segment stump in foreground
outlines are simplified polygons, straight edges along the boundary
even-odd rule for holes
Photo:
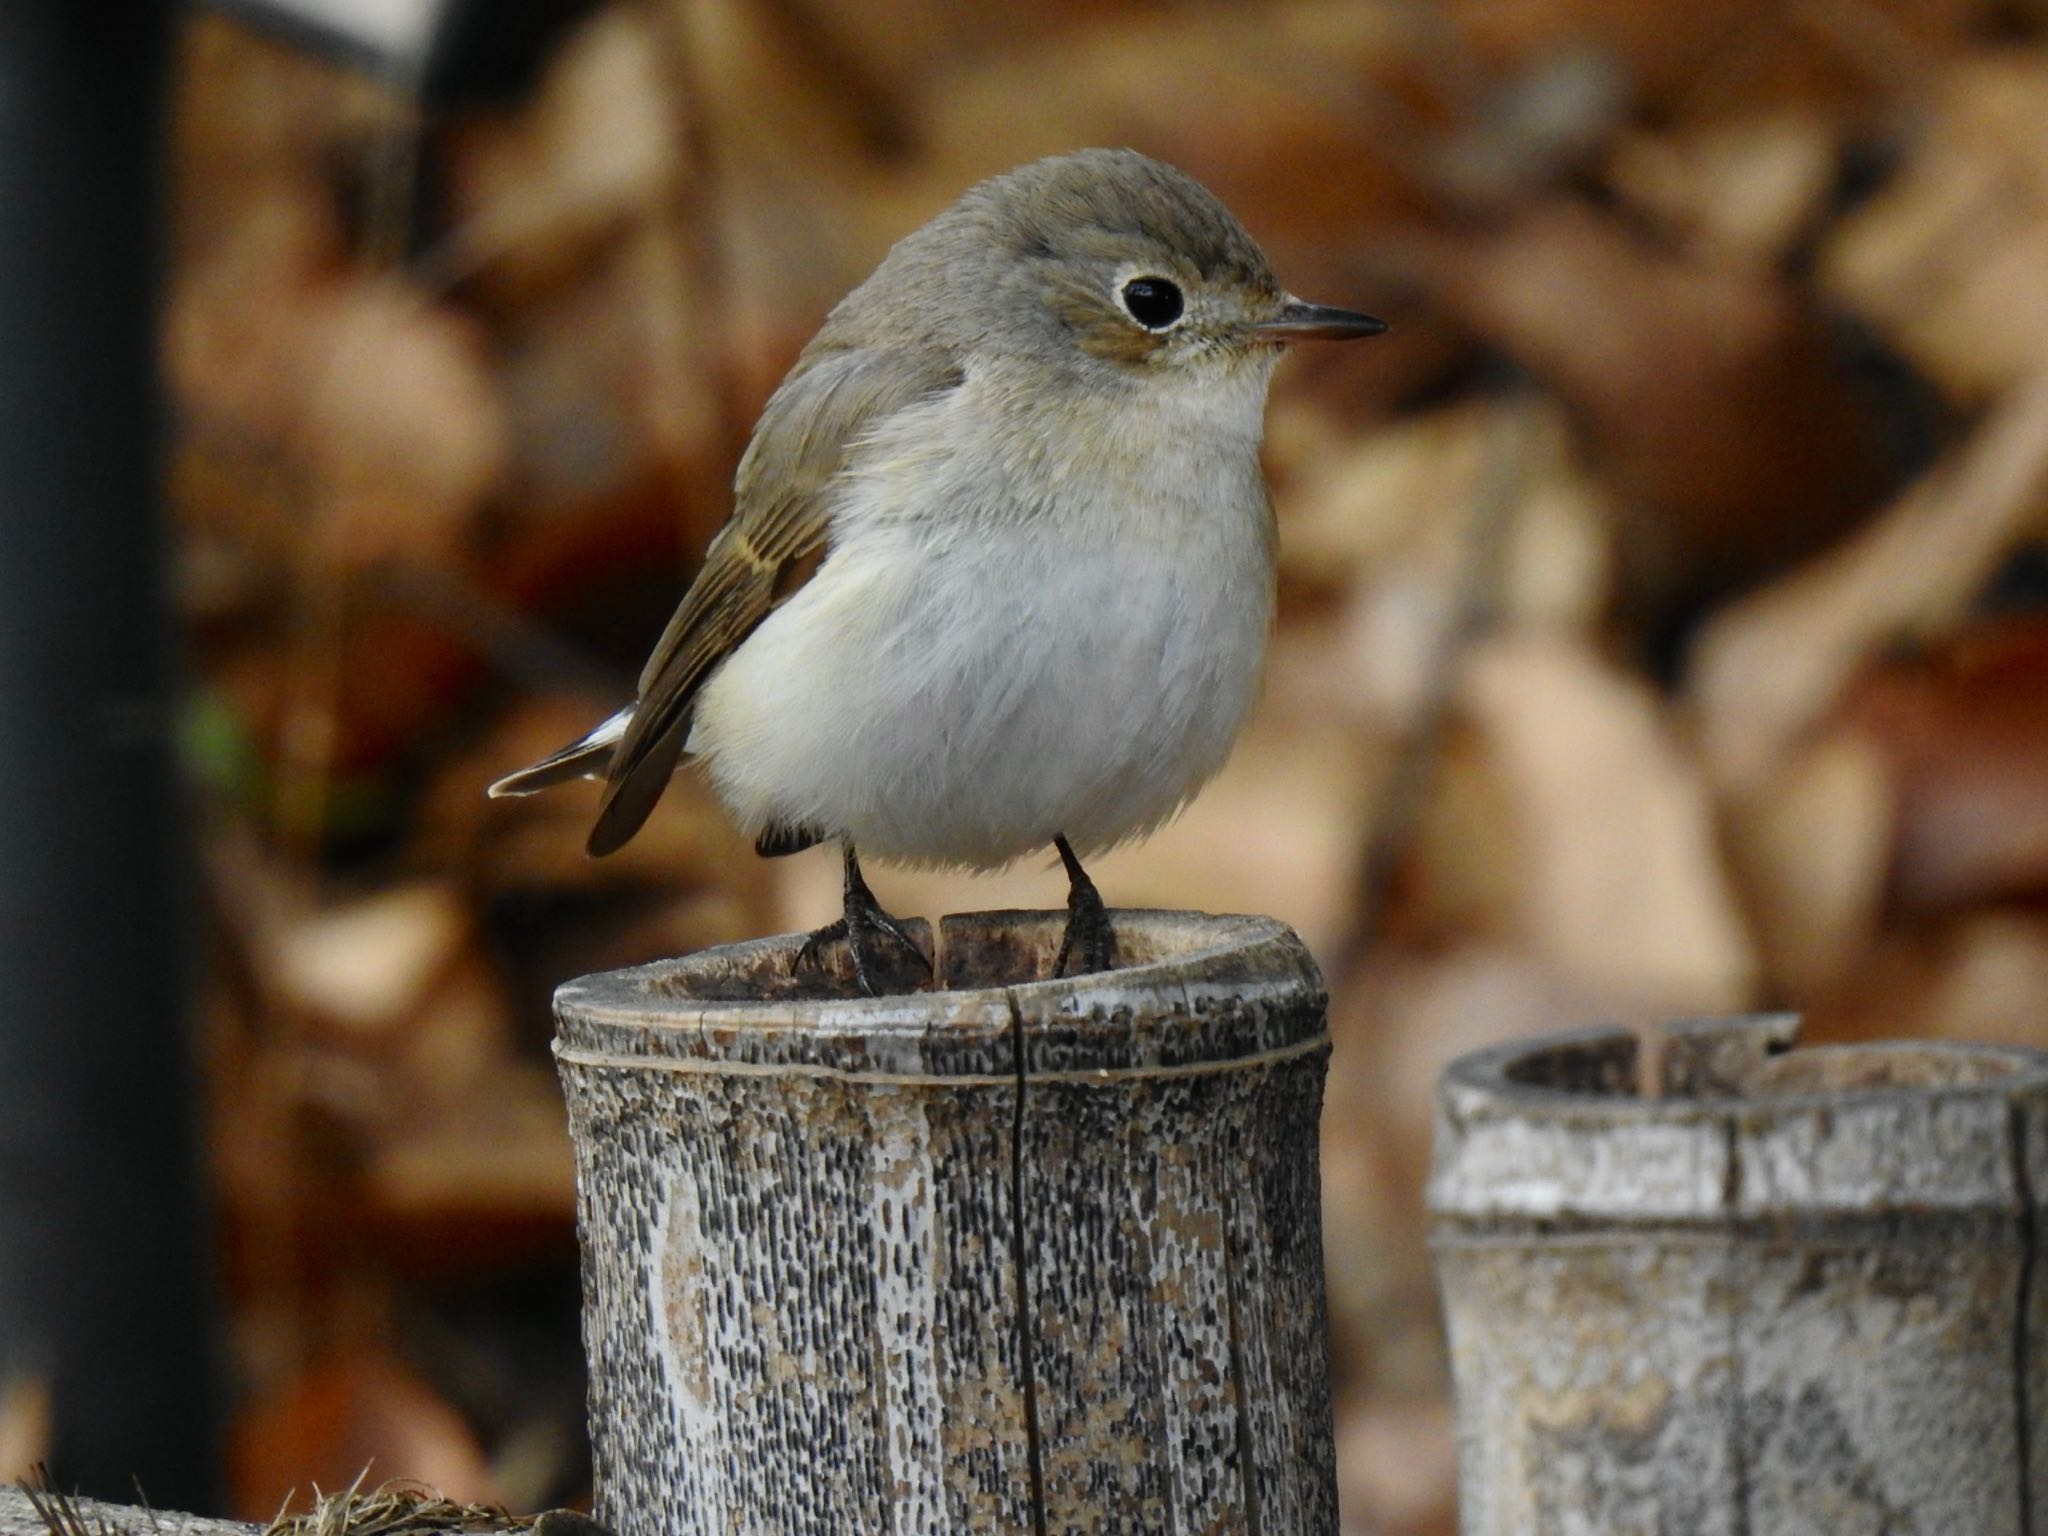
[[[999,912],[946,919],[937,937],[941,988],[876,999],[854,997],[844,974],[792,981],[796,937],[758,941],[568,984],[557,994],[558,1045],[576,1151],[599,1516],[626,1536],[727,1533],[1198,1532],[1328,1536],[1336,1530],[1315,1139],[1327,1049],[1323,984],[1298,938],[1265,919],[1132,911],[1116,915],[1124,969],[1046,982],[1062,916]]]
[[[2040,1208],[2048,1162],[2048,1055],[1930,1043],[1788,1051],[1796,1026],[1784,1017],[1677,1026],[1663,1042],[1658,1098],[1641,1096],[1639,1039],[1614,1029],[1488,1050],[1457,1063],[1442,1081],[1431,1197],[1457,1396],[1462,1530],[1471,1536],[1684,1531],[1693,1536],[1857,1536],[1906,1531],[2021,1536],[2048,1534],[2048,1358]]]

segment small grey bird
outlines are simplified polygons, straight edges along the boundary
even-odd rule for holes
[[[1268,381],[1286,342],[1376,335],[1380,320],[1295,299],[1278,285],[1260,248],[1217,198],[1184,173],[1131,151],[1090,150],[1039,161],[984,182],[894,247],[871,276],[836,306],[767,404],[736,475],[735,506],[641,674],[636,701],[572,745],[492,786],[492,795],[519,795],[578,776],[606,779],[588,850],[605,855],[637,832],[685,754],[701,762],[724,805],[769,858],[836,837],[843,847],[845,916],[808,938],[799,965],[844,940],[859,984],[873,993],[884,946],[930,963],[867,888],[855,850],[911,864],[990,870],[1051,844],[1069,877],[1068,921],[1054,972],[1114,965],[1114,930],[1078,855],[1140,836],[1173,816],[1220,767],[1254,704],[1273,614],[1275,527],[1259,458]]]

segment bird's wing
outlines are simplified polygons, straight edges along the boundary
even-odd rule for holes
[[[612,757],[605,790],[587,848],[596,856],[616,850],[638,830],[662,792],[685,745],[695,694],[712,671],[796,585],[789,577],[825,549],[830,517],[829,484],[845,464],[849,449],[880,421],[906,407],[957,386],[962,375],[946,352],[856,349],[826,354],[784,382],[768,403],[736,476],[734,513],[711,542],[703,564],[642,672],[632,718]]]

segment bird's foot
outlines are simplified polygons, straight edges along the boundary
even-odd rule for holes
[[[825,948],[844,941],[857,985],[865,996],[881,996],[884,989],[879,983],[892,972],[891,955],[908,958],[928,978],[932,973],[931,962],[900,921],[879,908],[859,918],[843,917],[809,934],[795,956],[793,968],[797,973],[822,968]]]
[[[849,849],[847,860],[844,916],[808,935],[792,961],[796,973],[821,967],[825,948],[844,941],[856,982],[864,996],[882,995],[884,983],[903,973],[902,966],[889,963],[892,950],[899,960],[906,955],[927,978],[933,976],[933,965],[902,922],[882,908],[865,883]],[[896,990],[908,990],[911,983]]]
[[[1114,931],[1098,889],[1080,864],[1063,835],[1055,843],[1070,878],[1067,922],[1051,975],[1058,977],[1108,971],[1116,965],[1116,945]]]

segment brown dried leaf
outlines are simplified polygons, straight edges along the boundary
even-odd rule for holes
[[[1846,1040],[1941,1038],[2048,1047],[2048,1013],[2041,1001],[2048,993],[2048,920],[2036,912],[1995,910],[1974,914],[1939,929],[1897,931],[1829,992],[1803,1003],[1813,1039]]]
[[[1482,645],[1470,656],[1459,700],[1513,826],[1510,919],[1517,936],[1573,983],[1659,1013],[1741,1007],[1754,992],[1757,962],[1719,858],[1713,815],[1701,778],[1672,737],[1650,690],[1561,639],[1505,637]],[[1443,828],[1419,856],[1449,859],[1456,854],[1455,828]]]
[[[575,1216],[574,1168],[560,1096],[551,1071],[521,1064],[503,1064],[457,1099],[386,1124],[370,1149],[359,1198],[365,1227],[378,1233],[395,1266],[409,1273],[432,1274],[461,1269],[491,1253],[564,1246]]]
[[[2039,914],[1986,913],[1963,923],[1949,939],[1947,961],[1928,999],[1927,1033],[1947,1038],[2048,1048],[2048,923]]]
[[[1978,403],[2038,375],[2048,364],[2048,213],[2048,63],[2033,53],[1978,53],[1946,72],[1928,115],[1931,130],[1900,176],[1877,198],[1847,219],[1825,249],[1819,273],[1825,290],[1869,317],[1904,352],[1957,398]]]
[[[1846,704],[1843,718],[1887,759],[1899,782],[1898,840],[1892,891],[1904,909],[1921,910],[2048,893],[2048,621],[2011,619],[1970,626],[1922,657],[1882,665],[1857,683]]]
[[[303,358],[298,404],[290,440],[309,466],[331,553],[347,567],[398,557],[445,559],[482,501],[503,480],[509,456],[509,433],[478,335],[465,323],[397,283],[364,282],[336,291],[300,314],[297,339]]]
[[[1465,401],[1445,409],[1398,420],[1362,437],[1343,439],[1321,434],[1312,444],[1305,436],[1275,444],[1276,467],[1284,473],[1284,490],[1278,502],[1282,571],[1296,578],[1337,585],[1382,572],[1386,561],[1419,545],[1437,568],[1456,568],[1461,519],[1472,503],[1484,468],[1495,409],[1482,401]]]
[[[1728,806],[1729,847],[1769,970],[1785,995],[1808,999],[1838,981],[1874,944],[1883,912],[1897,818],[1897,783],[1882,754],[1857,731],[1837,731],[1790,753],[1774,774]]]
[[[274,980],[295,1004],[352,1032],[383,1033],[408,1023],[470,940],[467,908],[455,890],[443,881],[424,881],[385,889],[353,902],[302,917],[284,929],[274,961]]]
[[[410,1111],[435,1112],[486,1095],[515,1055],[510,1004],[504,982],[472,937],[457,955],[454,964],[425,995],[411,1023],[393,1040],[398,1049],[390,1062],[391,1087]]]
[[[1849,679],[1872,653],[1902,638],[1933,633],[1954,620],[2010,550],[2048,515],[2048,373],[2008,397],[1951,456],[1839,550],[1780,584],[1727,609],[1709,625],[1694,648],[1688,686],[1706,760],[1719,785],[1740,791],[1763,781],[1805,731],[1832,707]]]
[[[678,142],[670,96],[677,78],[664,75],[666,45],[645,8],[612,7],[575,32],[553,62],[537,96],[516,116],[478,120],[456,131],[449,146],[453,229],[434,259],[436,269],[453,277],[477,276],[495,306],[516,310],[539,302],[560,285],[580,280],[587,265],[625,229],[663,213],[685,169],[686,145]]]
[[[1474,602],[1496,623],[1581,631],[1595,625],[1607,601],[1609,506],[1572,454],[1564,422],[1549,405],[1532,397],[1506,402],[1470,402],[1400,422],[1356,441],[1302,457],[1279,498],[1282,571],[1302,583],[1344,582],[1350,591],[1336,654],[1347,686],[1338,706],[1382,728],[1406,729],[1428,697],[1451,627]],[[1475,540],[1499,538],[1498,552],[1475,549]],[[1488,503],[1498,494],[1512,499],[1505,511]],[[1486,519],[1505,517],[1505,529],[1490,528]]]
[[[928,123],[934,149],[929,186],[946,200],[971,181],[1037,157],[1087,144],[1132,144],[1184,168],[1214,190],[1272,251],[1299,292],[1346,264],[1339,253],[1356,248],[1361,233],[1428,212],[1407,100],[1423,74],[1409,29],[1399,14],[1375,7],[1309,4],[1216,10],[1198,27],[1173,11],[1138,10],[1091,27],[1085,48],[1050,37],[1041,47],[988,52],[972,66],[932,82]]]
[[[1619,513],[1625,593],[1639,617],[1653,624],[1669,605],[1716,596],[1819,549],[1853,523],[1887,488],[1893,470],[1879,425],[1836,351],[1823,317],[1789,283],[1771,273],[1698,263],[1658,251],[1611,219],[1577,207],[1547,205],[1492,235],[1432,242],[1429,268],[1446,308],[1479,334],[1515,356],[1558,393],[1583,437],[1590,466],[1610,490]]]
[[[1930,61],[1969,42],[1987,8],[1983,0],[1812,0],[1804,5],[1645,3],[1641,0],[1458,0],[1446,13],[1486,66],[1519,68],[1567,49],[1595,49],[1613,56],[1636,85],[1638,99],[1661,115],[1726,113],[1752,104],[1887,96],[1911,85]]]
[[[305,180],[280,177],[249,190],[247,205],[236,207],[226,229],[170,281],[163,326],[165,367],[176,398],[202,430],[278,444],[290,429],[301,403],[297,382],[304,366],[296,321],[330,289],[332,265],[340,255],[341,236],[332,210]]]
[[[479,1503],[501,1503],[481,1446],[461,1417],[429,1384],[383,1348],[368,1345],[305,1372],[274,1396],[252,1402],[239,1417],[232,1433],[231,1456],[235,1507],[245,1517],[268,1520],[294,1493],[351,1488],[368,1467],[371,1479],[399,1473],[442,1490],[451,1500]]]
[[[1766,270],[1779,265],[1812,226],[1837,175],[1838,131],[1831,120],[1817,111],[1786,108],[1754,115],[1714,119],[1665,134],[1636,131],[1619,139],[1606,166],[1607,181],[1633,206],[1652,217],[1699,262]]]
[[[1369,1145],[1387,1190],[1378,1203],[1404,1223],[1414,1248],[1396,1243],[1387,1261],[1419,1265],[1424,1226],[1422,1191],[1429,1164],[1436,1080],[1447,1063],[1471,1050],[1584,1024],[1636,999],[1601,993],[1564,974],[1525,944],[1463,937],[1441,944],[1384,945],[1363,959],[1352,975],[1332,978],[1332,1035],[1336,1042],[1325,1127]]]

